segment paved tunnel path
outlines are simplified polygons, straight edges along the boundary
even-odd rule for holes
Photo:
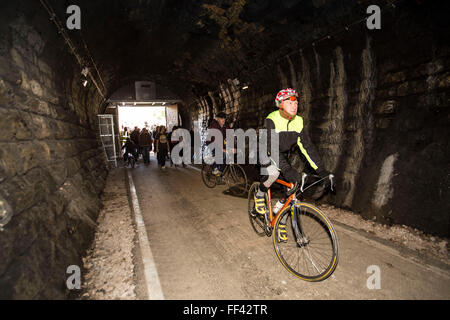
[[[163,293],[166,299],[391,299],[450,299],[450,280],[448,272],[427,265],[410,257],[399,254],[397,250],[379,243],[346,228],[336,226],[340,243],[340,261],[334,275],[326,281],[318,283],[309,283],[293,277],[279,264],[273,249],[271,238],[257,236],[250,226],[246,210],[248,200],[224,194],[225,186],[209,189],[204,186],[199,172],[189,168],[168,168],[164,171],[156,167],[156,160],[153,156],[150,166],[146,167],[142,164],[131,170]],[[381,289],[368,290],[366,283],[369,276],[366,269],[371,265],[377,265],[381,272]]]

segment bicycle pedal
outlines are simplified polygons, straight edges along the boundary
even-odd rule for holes
[[[271,226],[267,226],[266,224],[265,230],[266,234],[268,237],[272,236],[272,230],[273,230]]]

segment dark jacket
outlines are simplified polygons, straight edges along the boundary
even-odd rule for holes
[[[220,127],[219,123],[217,120],[213,119],[208,128],[209,129],[216,129],[221,131],[223,139],[224,146],[225,148],[226,142],[225,143],[226,138],[226,130],[230,128],[227,122],[226,121],[223,127]],[[214,142],[215,138],[213,135],[211,138],[211,141],[208,142],[207,140],[206,144],[208,145],[213,142]]]
[[[143,129],[139,136],[139,146],[142,147],[151,147],[153,142],[152,137],[149,131],[145,129]]]
[[[133,130],[133,131],[130,136],[130,139],[137,145],[139,145],[139,139],[140,131],[138,130]]]
[[[123,146],[122,145],[122,149],[125,149],[125,155],[126,153],[130,153],[134,155],[135,155],[136,151],[136,146],[132,140],[128,139],[127,140]]]

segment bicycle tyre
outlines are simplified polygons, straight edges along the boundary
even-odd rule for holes
[[[254,195],[260,183],[258,182],[254,182],[251,186],[248,193],[248,214],[251,226],[257,235],[263,237],[261,236],[267,235],[265,219],[260,214],[256,212],[254,204]],[[267,202],[267,197],[266,195],[266,204]]]
[[[207,164],[203,164],[201,172],[203,183],[209,188],[214,188],[216,185],[216,176],[212,174],[212,170],[211,166]]]
[[[234,164],[235,165],[230,165],[229,171],[228,172],[227,183],[229,190],[231,190],[235,195],[240,196],[244,196],[247,191],[248,182],[246,174],[244,170],[240,165]]]
[[[296,211],[297,218],[305,235],[304,239],[307,244],[299,244],[295,241],[295,237],[292,225],[293,210],[290,207],[286,209],[278,217],[275,223],[273,235],[273,244],[277,257],[281,263],[290,273],[299,278],[306,281],[313,282],[323,281],[332,275],[338,264],[338,239],[334,227],[328,218],[318,208],[306,203],[299,203]],[[284,218],[286,223],[287,237],[287,242],[279,241],[278,234],[280,223]],[[289,257],[291,252],[293,257]]]

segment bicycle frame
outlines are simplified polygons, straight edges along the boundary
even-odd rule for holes
[[[273,216],[272,205],[269,205],[269,218],[271,226],[272,227],[274,227],[275,223],[276,220],[281,213],[290,205],[292,201],[295,201],[295,193],[294,193],[289,196],[284,205],[279,211],[275,217]],[[295,185],[293,183],[289,183],[279,179],[278,178],[275,182],[292,189]],[[270,187],[267,192],[268,196],[268,203],[271,204],[271,192]]]
[[[248,212],[251,225],[259,236],[272,236],[274,248],[280,263],[293,275],[303,280],[314,282],[325,280],[334,272],[338,261],[338,240],[334,227],[329,219],[316,207],[303,201],[303,195],[304,191],[326,179],[330,179],[331,190],[333,190],[333,182],[334,176],[330,174],[324,177],[309,175],[319,180],[311,183],[306,179],[307,175],[303,174],[302,180],[297,183],[291,183],[278,179],[274,182],[288,188],[284,195],[287,199],[281,209],[275,214],[273,210],[271,199],[272,195],[269,187],[266,193],[266,200],[267,208],[264,218],[256,212],[256,202],[254,198],[260,182],[253,183],[248,198]],[[317,264],[315,253],[321,256],[325,262]],[[300,265],[300,257],[304,263]],[[330,242],[324,242],[326,237]],[[322,227],[317,229],[318,224]]]
[[[222,174],[223,178],[224,177],[228,174],[232,174],[232,170],[236,170],[233,168],[232,168],[234,164],[226,164],[225,168]]]
[[[288,206],[292,205],[292,202],[296,200],[296,192],[295,192],[289,196],[284,205],[279,211],[275,217],[273,215],[272,206],[270,205],[268,206],[269,212],[269,218],[271,227],[274,227],[275,222],[278,217]],[[333,191],[333,181],[334,175],[327,176],[329,177],[324,177],[317,181],[305,187],[305,183],[307,175],[304,173],[302,176],[302,182],[300,187],[297,192],[303,192],[313,186],[328,178],[332,181],[331,187]],[[283,181],[284,180],[277,179],[275,182],[287,187],[291,189],[294,188],[294,184]],[[271,192],[270,187],[267,192],[268,196],[268,203],[271,204]]]

